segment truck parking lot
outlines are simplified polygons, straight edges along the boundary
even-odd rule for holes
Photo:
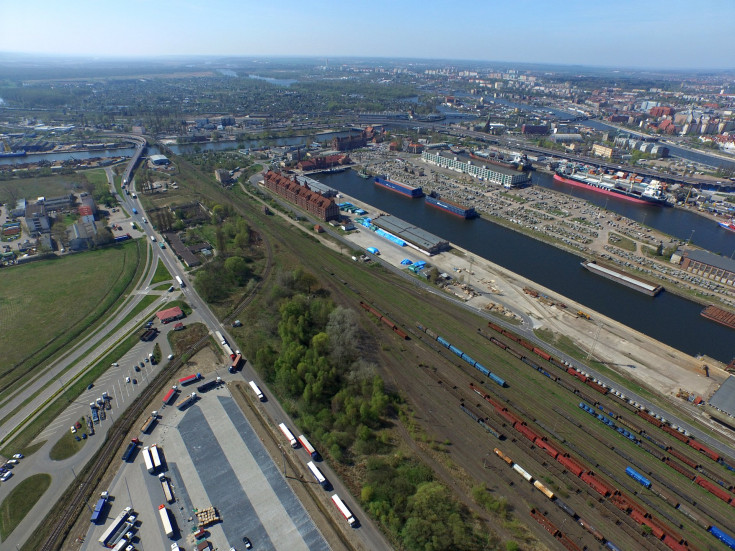
[[[173,540],[186,550],[195,548],[192,534],[197,528],[195,512],[214,506],[222,520],[206,528],[207,538],[216,549],[242,548],[243,537],[248,537],[257,549],[276,549],[274,542],[278,542],[278,548],[310,551],[330,548],[295,495],[225,385],[220,385],[204,394],[198,395],[196,401],[182,411],[173,406],[150,405],[158,409],[160,419],[149,435],[140,434],[141,444],[130,463],[123,463],[119,457],[110,458],[112,465],[121,465],[108,489],[113,498],[104,523],[90,526],[81,549],[98,549],[97,540],[110,522],[126,507],[132,507],[138,514],[137,532],[133,542],[137,549],[170,549]],[[158,448],[162,465],[150,475],[144,463],[142,449],[154,445]],[[164,535],[158,508],[163,504],[168,507],[174,534],[171,540]],[[158,475],[164,472],[175,502],[169,504]],[[205,381],[215,380],[217,374],[203,370]]]

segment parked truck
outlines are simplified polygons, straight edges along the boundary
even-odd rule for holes
[[[110,494],[106,491],[101,493],[99,498],[94,508],[91,519],[92,523],[96,524],[102,519],[104,510]]]
[[[159,474],[159,479],[161,482],[165,498],[167,503],[173,503],[174,499],[169,482],[163,473]]]
[[[178,387],[177,386],[173,386],[167,393],[164,397],[163,400],[163,404],[166,405],[170,405],[173,401],[178,391]]]
[[[165,505],[161,504],[159,507],[159,513],[164,532],[167,537],[171,538],[174,534],[168,511]]]
[[[185,397],[176,404],[176,407],[181,410],[185,409],[192,403],[196,401],[196,393],[192,392],[190,395]]]
[[[157,421],[157,412],[153,412],[146,420],[141,427],[141,431],[145,434],[147,434],[151,432],[153,428]]]
[[[201,374],[202,373],[196,373],[179,379],[178,383],[183,386],[196,382],[203,378]]]
[[[130,442],[126,448],[122,456],[122,460],[126,462],[130,462],[137,446],[137,442]]]
[[[153,463],[155,469],[159,469],[162,465],[162,462],[160,456],[160,450],[157,445],[158,444],[153,444],[149,449]]]
[[[122,511],[119,514],[112,522],[99,538],[99,543],[106,547],[113,547],[120,538],[120,534],[114,537],[118,533],[122,534],[126,533],[119,530],[124,527],[129,516],[133,511],[131,507],[127,507]]]
[[[217,387],[221,384],[222,380],[219,376],[215,380],[211,380],[197,387],[197,392],[202,393],[207,392],[207,391]]]
[[[142,453],[145,465],[148,472],[152,474],[155,469],[151,456],[150,451],[148,447],[143,447]]]

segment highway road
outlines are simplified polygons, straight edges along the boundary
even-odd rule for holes
[[[113,367],[95,382],[93,389],[88,390],[44,430],[37,440],[48,439],[43,447],[22,462],[14,472],[14,476],[0,487],[0,501],[24,478],[35,473],[45,472],[52,476],[52,483],[46,493],[9,537],[3,543],[3,547],[20,546],[27,540],[76,476],[74,469],[80,470],[99,448],[116,415],[127,406],[154,375],[148,364],[139,372],[132,371],[132,366],[147,354],[155,343],[138,343],[120,362],[120,368]],[[31,385],[13,397],[13,403],[2,406],[9,412],[21,402],[48,382],[54,380],[75,361],[82,360],[61,379],[67,381],[94,363],[94,359],[174,296],[164,292],[160,293],[161,298],[115,333],[110,333],[150,290],[150,283],[160,259],[174,278],[180,276],[186,284],[175,293],[192,307],[193,313],[188,318],[188,323],[199,321],[207,326],[211,332],[219,330],[234,347],[238,345],[189,283],[185,272],[171,249],[150,246],[147,272],[136,290],[103,326],[74,347],[63,359],[57,362]],[[104,391],[111,395],[113,407],[106,419],[96,426],[96,434],[88,439],[81,451],[66,461],[51,461],[48,455],[51,447],[76,419],[89,413],[89,403]],[[109,182],[114,194],[151,244],[151,236],[161,237],[144,221],[146,213],[139,199],[131,197],[135,187],[132,172],[145,148],[140,142],[135,154],[131,159],[123,176],[129,183],[130,195],[116,196],[112,171],[107,171]],[[364,514],[332,471],[328,470],[335,488],[361,521],[361,528],[350,535],[360,540],[365,549],[392,549],[377,526]],[[32,418],[32,411],[38,403],[53,395],[58,390],[55,384],[41,391],[32,404],[19,408],[10,421],[2,427],[4,433]],[[276,401],[271,399],[264,407],[271,419],[294,424]],[[241,372],[235,375],[224,375],[226,380],[236,377],[251,380],[257,377],[252,365],[246,362]],[[157,339],[165,358],[171,351],[164,333]],[[138,379],[137,384],[125,382],[127,377]],[[90,349],[90,344],[96,340],[98,344]],[[135,207],[139,214],[132,214]]]

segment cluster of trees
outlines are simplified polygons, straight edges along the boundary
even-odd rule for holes
[[[384,525],[404,549],[428,551],[476,549],[480,548],[481,537],[467,520],[467,514],[446,486],[435,480],[432,471],[424,465],[397,454],[388,458],[368,458],[366,465],[366,479],[361,492],[361,499],[367,511]]]
[[[382,523],[401,549],[428,551],[478,549],[484,537],[447,487],[436,481],[430,467],[396,452],[387,427],[388,418],[394,414],[395,398],[387,394],[374,365],[360,358],[361,336],[355,310],[335,306],[313,275],[301,270],[280,274],[277,287],[278,317],[272,331],[279,337],[274,341],[247,339],[246,352],[293,416],[299,419],[299,425],[329,458],[344,463],[364,463],[367,467],[360,497],[368,512]]]
[[[228,217],[229,209],[218,205],[213,208],[214,218],[225,221],[216,227],[215,235],[217,254],[213,260],[197,271],[194,283],[197,290],[206,301],[214,303],[221,302],[230,297],[234,289],[246,286],[253,278],[251,266],[253,261],[253,257],[250,250],[251,240],[251,229],[245,220],[239,217]]]
[[[350,462],[354,456],[378,452],[385,446],[377,434],[391,405],[390,397],[386,393],[373,365],[358,359],[359,334],[357,316],[353,310],[334,306],[330,299],[317,289],[316,279],[310,274],[297,269],[286,285],[294,293],[280,302],[277,330],[280,341],[278,348],[270,344],[261,345],[251,356],[267,381],[293,405],[293,414],[300,418],[301,427],[326,449],[335,460]]]

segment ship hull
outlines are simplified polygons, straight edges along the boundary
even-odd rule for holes
[[[374,180],[375,185],[376,185],[410,198],[418,198],[424,195],[421,187],[412,187],[401,184],[397,182],[376,177]]]
[[[463,207],[459,205],[455,205],[427,195],[426,199],[426,203],[430,206],[447,213],[464,219],[476,218],[477,214],[473,207]]]
[[[723,228],[728,230],[731,231],[735,232],[735,223],[733,222],[725,223],[727,222],[718,222],[718,225]]]
[[[585,182],[570,178],[561,176],[555,173],[553,179],[559,182],[581,188],[586,189],[605,195],[619,198],[633,203],[649,205],[657,205],[661,206],[666,205],[666,201],[659,201],[652,199],[646,199],[636,195],[627,193],[623,190],[617,189],[613,189],[601,188]]]

